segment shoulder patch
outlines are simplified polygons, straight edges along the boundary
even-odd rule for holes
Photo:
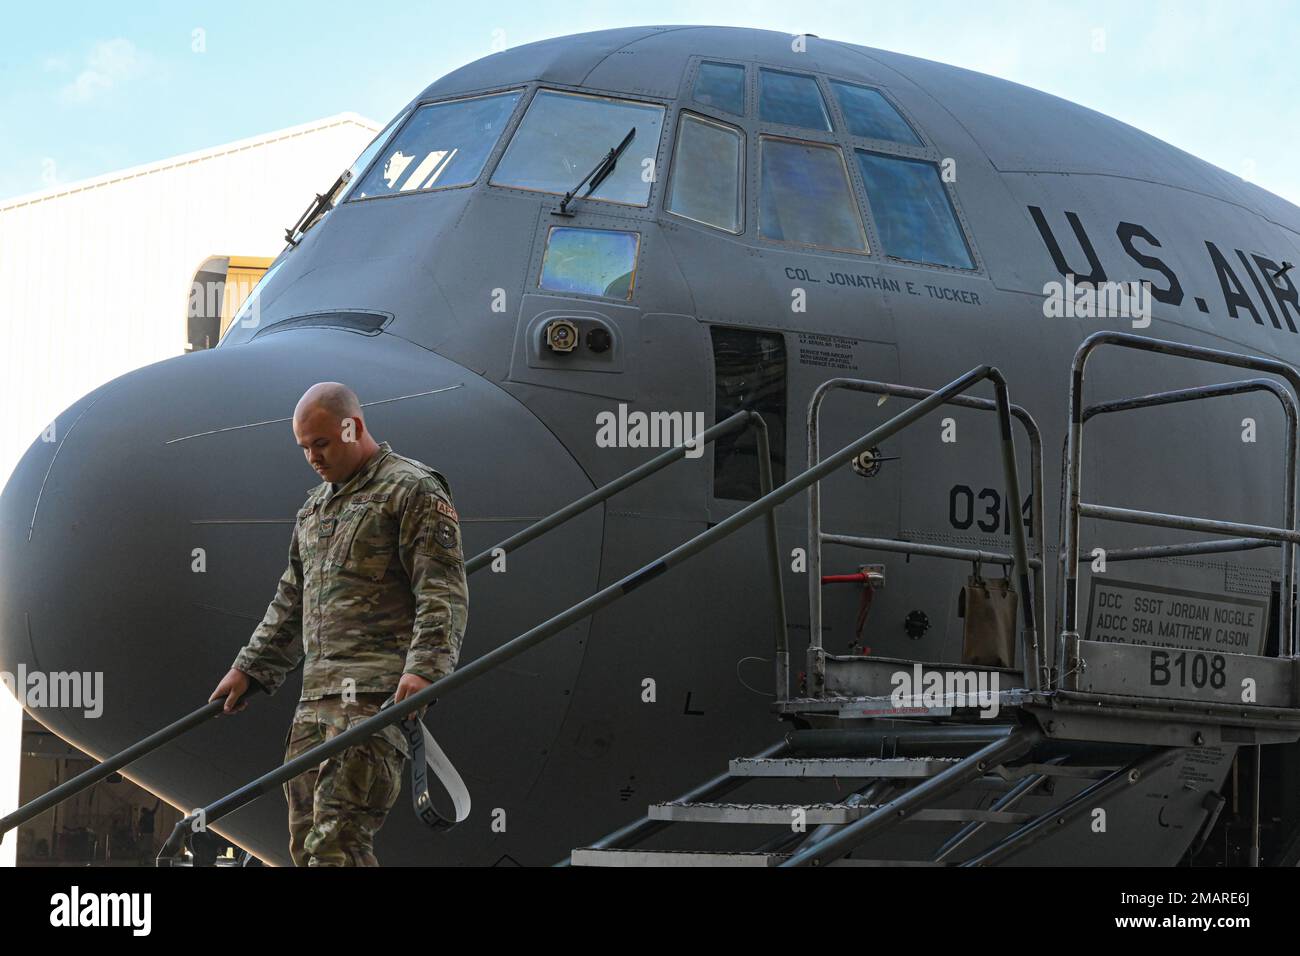
[[[436,500],[436,509],[438,513],[448,518],[453,522],[458,523],[458,515],[454,507],[439,496]]]
[[[434,535],[439,545],[448,550],[454,550],[457,546],[457,538],[454,526],[447,521],[439,520],[435,527]]]

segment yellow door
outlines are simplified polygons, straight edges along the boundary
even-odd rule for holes
[[[222,302],[219,336],[223,336],[232,320],[249,296],[272,262],[272,258],[230,256]]]

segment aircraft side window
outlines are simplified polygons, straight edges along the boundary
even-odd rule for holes
[[[912,128],[889,102],[876,90],[837,80],[829,80],[848,125],[851,134],[859,137],[891,141],[910,146],[923,146],[922,142]]]
[[[711,62],[703,62],[700,66],[693,89],[693,99],[698,103],[710,106],[740,116],[744,116],[744,88],[745,72],[743,66]]]
[[[715,368],[715,422],[720,422],[746,407],[752,408],[762,416],[768,432],[774,488],[784,483],[785,418],[786,414],[786,350],[781,333],[757,330],[711,327],[711,334]],[[718,438],[714,443],[713,495],[717,498],[752,501],[760,496],[757,437],[754,429],[747,428]]]
[[[974,264],[950,198],[934,163],[878,154],[857,149],[856,154],[874,220],[886,255],[898,259],[973,270]]]
[[[400,132],[385,146],[369,172],[347,198],[353,200],[472,184],[476,180],[510,118],[521,91],[503,93],[425,105],[416,110]]]
[[[761,140],[759,233],[766,238],[852,252],[867,252],[865,235],[842,155],[838,147],[815,143],[763,136]]]
[[[345,201],[360,183],[360,177],[364,174],[380,151],[388,142],[410,114],[409,109],[394,120],[370,142],[348,170],[348,180],[340,190],[334,201],[335,205]]]
[[[762,121],[831,132],[832,126],[828,111],[816,80],[811,76],[767,69],[761,69],[760,74],[760,117]]]
[[[611,172],[590,195],[591,199],[643,206],[648,204],[652,177],[646,176],[657,154],[665,108],[659,105],[550,90],[538,90],[491,179],[492,184],[563,195],[569,191],[613,149],[619,145],[634,126],[637,132]],[[585,187],[578,195],[588,197]]]
[[[539,280],[539,288],[554,292],[582,294],[629,300],[633,293],[640,234],[632,231],[606,230],[552,226],[549,230]]]
[[[734,233],[741,232],[743,200],[742,196],[744,141],[740,129],[682,111],[680,115],[666,203],[667,210],[677,215]]]

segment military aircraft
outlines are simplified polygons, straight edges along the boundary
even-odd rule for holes
[[[1047,664],[1064,623],[1058,559],[1072,358],[1086,337],[1105,330],[1294,363],[1300,358],[1300,299],[1288,264],[1300,257],[1300,210],[1282,199],[1125,124],[1054,96],[960,68],[820,37],[731,28],[648,26],[561,37],[491,54],[422,89],[287,234],[288,243],[217,347],[144,367],[94,390],[57,416],[55,441],[33,442],[0,499],[0,667],[104,673],[103,716],[46,708],[35,715],[62,737],[99,756],[116,751],[203,703],[263,614],[285,562],[294,515],[314,482],[289,429],[294,401],[314,381],[343,380],[359,392],[373,434],[449,477],[469,557],[688,439],[690,429],[655,428],[758,411],[769,433],[772,482],[779,487],[807,468],[810,400],[828,380],[846,378],[936,390],[980,364],[995,365],[1042,435],[1045,500],[1036,523],[1025,432],[1018,430],[1019,495],[1004,482],[996,418],[983,408],[945,406],[821,483],[819,516],[825,532],[917,544],[913,554],[827,543],[821,553],[821,647],[836,658],[959,662],[965,629],[957,608],[973,562],[943,558],[942,548],[1007,556],[1018,523],[1043,555]],[[473,794],[471,818],[446,833],[429,834],[400,801],[376,843],[383,864],[551,865],[776,742],[792,727],[774,712],[773,615],[783,607],[793,663],[788,698],[809,697],[809,504],[804,492],[775,509],[783,594],[774,589],[760,520],[438,701],[426,721]],[[462,667],[739,512],[761,496],[755,433],[731,432],[473,574]],[[1081,475],[1086,500],[1258,526],[1277,524],[1285,503],[1286,425],[1273,394],[1261,390],[1092,416]],[[1166,665],[1200,688],[1225,666],[1201,655],[1277,655],[1281,548],[1192,552],[1098,568],[1092,551],[1187,543],[1185,531],[1084,520],[1077,631],[1088,639],[1192,653]],[[1260,737],[1226,734],[1180,741],[1176,759],[1102,802],[1108,825],[1084,814],[1007,862],[1176,865],[1206,840],[1226,795],[1250,774],[1236,756]],[[181,808],[201,807],[279,764],[298,684],[287,685],[137,761],[129,776]],[[1233,376],[1220,366],[1122,348],[1091,360],[1088,398],[1110,399],[1211,385]],[[835,391],[820,405],[819,448],[827,456],[910,406],[908,396]],[[220,821],[218,830],[266,863],[288,863],[284,801],[273,792]],[[986,816],[933,816],[871,851],[878,858],[941,848],[960,824],[992,830],[995,790],[977,798]],[[716,824],[657,833],[664,848],[755,847],[754,829]],[[1075,306],[1108,283],[1129,283],[1141,308],[1118,316]],[[1296,748],[1282,744],[1273,772],[1295,780]],[[1091,782],[1086,774],[1054,778],[1056,798]],[[1294,801],[1273,814],[1279,834],[1297,822]],[[1039,790],[1016,807],[1031,815],[1054,797]]]

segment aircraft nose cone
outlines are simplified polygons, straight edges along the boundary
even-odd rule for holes
[[[45,726],[91,753],[105,757],[202,705],[260,620],[285,566],[295,513],[320,480],[293,439],[290,415],[301,393],[316,381],[342,381],[356,389],[375,438],[447,475],[461,520],[466,559],[591,489],[589,480],[550,431],[508,393],[460,365],[391,336],[313,329],[275,333],[253,343],[177,357],[125,375],[82,398],[55,419],[53,441],[34,441],[0,495],[0,670],[101,675],[100,715],[81,707],[28,707]],[[511,575],[476,574],[470,578],[470,621],[461,660],[475,658],[595,590],[601,525],[598,508],[547,537],[553,548],[511,556]],[[295,674],[272,699],[259,701],[236,718],[218,718],[131,768],[130,775],[180,807],[202,806],[282,762],[284,736],[300,685]],[[533,754],[543,754],[579,659],[573,641],[540,648],[528,688],[495,682],[493,693],[544,691],[522,732]],[[284,855],[284,803],[277,793],[230,817],[225,832],[271,860]],[[489,696],[482,690],[438,704],[450,727],[440,741],[468,778],[483,748],[473,748],[471,727],[490,718]],[[523,579],[530,566],[547,591],[532,603],[494,579]],[[474,854],[471,843],[444,842],[450,854]]]

